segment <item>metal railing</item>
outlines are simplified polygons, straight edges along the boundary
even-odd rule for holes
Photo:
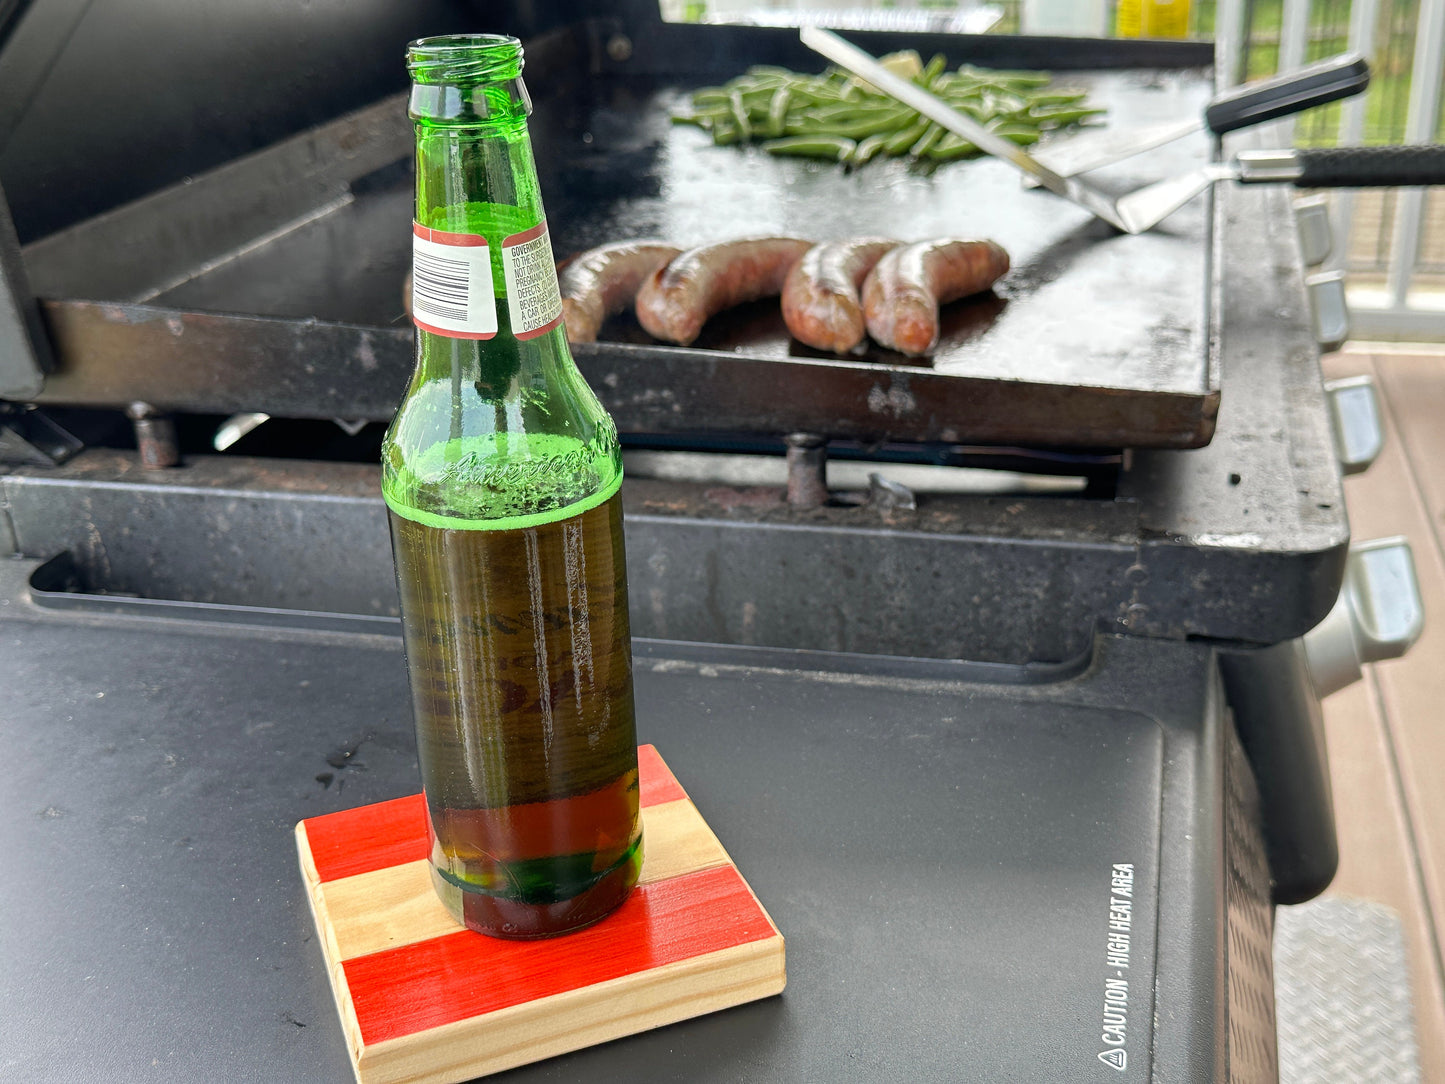
[[[1300,145],[1324,146],[1438,142],[1445,138],[1445,0],[1233,0],[1229,19],[1239,19],[1241,48],[1232,56],[1232,76],[1252,79],[1295,68],[1314,59],[1351,49],[1370,57],[1374,78],[1365,96],[1311,112],[1293,124],[1281,124],[1280,135]],[[1445,339],[1445,190],[1410,188],[1335,192],[1333,196],[1336,250],[1331,263],[1346,272],[1356,338]]]

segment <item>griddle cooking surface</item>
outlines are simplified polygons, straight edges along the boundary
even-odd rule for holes
[[[945,338],[930,364],[938,372],[997,379],[1203,394],[1210,388],[1205,347],[1205,200],[1198,199],[1148,235],[1126,237],[1050,193],[1023,190],[1013,169],[991,158],[951,163],[925,174],[902,160],[877,160],[856,172],[806,160],[773,158],[757,148],[713,147],[705,132],[671,123],[668,114],[686,103],[686,88],[609,78],[582,84],[577,95],[540,100],[533,118],[534,143],[557,257],[610,241],[658,236],[685,246],[750,235],[784,233],[825,240],[872,233],[912,240],[941,236],[990,237],[1009,250],[1014,268],[995,290],[945,309]],[[386,324],[401,318],[400,287],[409,256],[410,173],[398,168],[360,191],[355,202],[154,298],[158,304]],[[1089,87],[1115,127],[1198,114],[1209,94],[1209,79],[1199,71],[1161,73],[1068,73],[1059,82]],[[829,358],[790,339],[774,302],[764,302],[712,320],[697,347],[772,357]],[[1198,135],[1092,175],[1118,192],[1184,171],[1206,159],[1207,141]],[[621,317],[605,328],[603,339],[652,344],[631,317]],[[926,365],[874,346],[854,360]]]
[[[776,433],[804,429],[834,436],[991,441],[1089,447],[1196,446],[1212,438],[1219,382],[1209,346],[1209,203],[1201,197],[1149,234],[1127,237],[1048,192],[1024,190],[1014,170],[993,158],[946,164],[927,172],[903,160],[876,160],[858,171],[805,160],[773,158],[756,147],[714,147],[704,132],[669,121],[692,89],[673,81],[627,76],[553,78],[528,69],[540,94],[531,129],[557,257],[608,242],[657,236],[685,246],[738,237],[783,233],[819,239],[882,234],[910,240],[949,236],[993,238],[1010,252],[1013,270],[991,291],[945,308],[943,341],[932,359],[911,359],[875,346],[842,361],[793,342],[772,299],[715,317],[689,351],[653,342],[626,313],[604,327],[599,345],[577,351],[585,372],[615,389],[671,395],[685,415],[658,417],[612,396],[609,407],[641,431],[696,426]],[[410,166],[400,160],[352,184],[349,197],[314,218],[272,236],[146,299],[166,309],[254,314],[405,329],[400,286],[409,262]],[[1058,83],[1088,88],[1116,128],[1200,115],[1211,87],[1204,70],[1067,73]],[[1201,133],[1091,175],[1117,194],[1196,167],[1208,158],[1209,140]]]
[[[1024,190],[1014,169],[992,158],[952,163],[925,174],[901,159],[877,160],[856,171],[801,159],[773,158],[758,148],[714,147],[706,133],[667,119],[688,100],[684,89],[611,83],[592,84],[595,98],[540,102],[533,121],[557,256],[614,240],[655,236],[686,246],[742,236],[783,233],[822,240],[878,234],[911,241],[940,236],[993,238],[1009,250],[1014,268],[995,290],[945,309],[945,336],[931,362],[935,371],[987,378],[1203,394],[1211,384],[1206,368],[1206,290],[1205,201],[1200,198],[1149,235],[1126,237],[1051,193]],[[1124,126],[1200,114],[1211,88],[1203,72],[1071,74],[1059,76],[1060,84],[1090,87],[1092,99],[1108,105],[1110,125]],[[789,338],[775,302],[764,302],[710,322],[697,346],[774,357],[828,357]],[[1093,176],[1119,193],[1204,162],[1208,143],[1203,135],[1154,151]],[[603,331],[603,339],[651,343],[631,318],[619,318]],[[872,345],[858,360],[919,364]],[[546,118],[568,118],[558,128]]]

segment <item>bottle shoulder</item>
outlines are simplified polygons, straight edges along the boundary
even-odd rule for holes
[[[614,494],[622,481],[621,454],[615,426],[583,383],[584,398],[563,387],[518,388],[505,399],[486,399],[446,378],[414,382],[383,442],[383,496],[396,513],[447,527],[506,527],[540,523],[580,512]]]

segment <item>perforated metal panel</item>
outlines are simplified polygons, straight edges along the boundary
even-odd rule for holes
[[[1274,978],[1271,946],[1273,929],[1269,873],[1260,824],[1259,796],[1254,778],[1232,726],[1226,733],[1225,784],[1226,891],[1228,1024],[1228,1060],[1230,1084],[1275,1084],[1278,1078]]]

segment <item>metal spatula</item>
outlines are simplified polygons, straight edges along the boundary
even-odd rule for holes
[[[1110,195],[1079,179],[1063,177],[1039,162],[1020,147],[956,110],[925,89],[892,73],[868,54],[830,32],[814,26],[804,26],[799,34],[803,43],[944,128],[968,140],[986,153],[1007,162],[1049,190],[1074,203],[1126,233],[1139,233],[1159,220],[1140,224],[1121,211],[1116,200]]]
[[[1218,136],[1360,93],[1368,87],[1371,73],[1366,59],[1358,53],[1345,53],[1286,74],[1237,87],[1213,97],[1201,116],[1142,127],[1089,132],[1035,150],[1034,158],[1061,176],[1068,177],[1110,165],[1204,129]]]
[[[1230,162],[1209,164],[1201,169],[1136,190],[1117,200],[1120,216],[1146,230],[1169,216],[1217,180],[1233,180],[1243,183],[1284,183],[1303,188],[1445,185],[1445,145],[1426,144],[1420,145],[1254,151],[1239,152]]]

